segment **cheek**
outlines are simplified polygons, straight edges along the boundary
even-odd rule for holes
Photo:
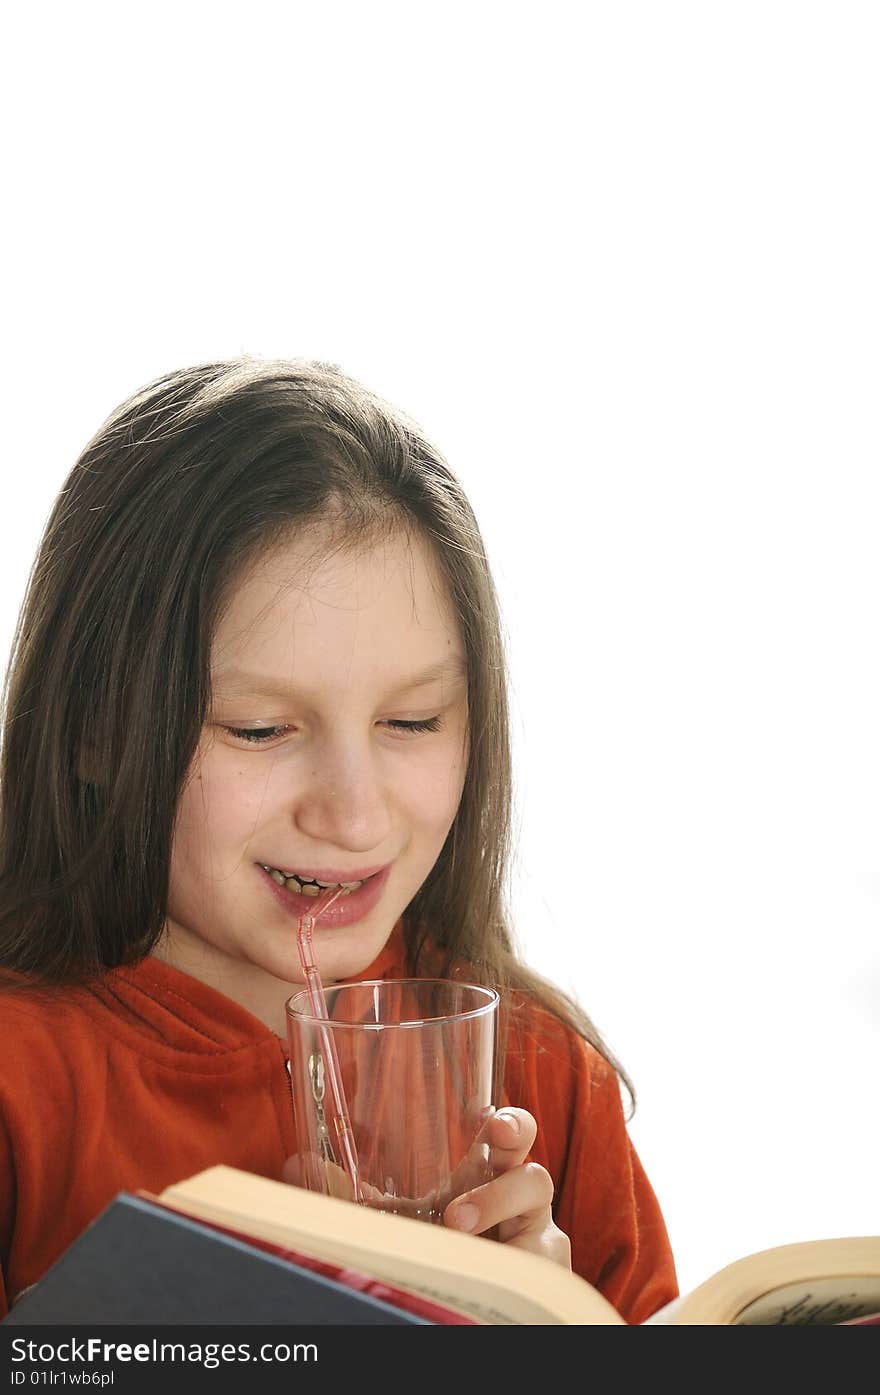
[[[449,753],[427,763],[420,768],[410,787],[410,808],[416,821],[432,831],[441,833],[444,837],[458,809],[463,788],[466,767],[464,761],[457,754],[451,757]]]
[[[196,775],[189,782],[180,800],[174,832],[172,851],[172,873],[202,862],[205,850],[209,844],[209,818],[202,778]]]
[[[265,813],[266,797],[266,779],[262,775],[258,781],[248,779],[245,772],[237,769],[220,770],[209,762],[187,783],[178,808],[172,856],[175,863],[205,870],[207,860],[216,872],[231,857],[238,856],[256,824],[261,810]]]

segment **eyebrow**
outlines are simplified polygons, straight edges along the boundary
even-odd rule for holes
[[[261,696],[288,698],[298,692],[294,685],[277,681],[267,676],[236,668],[232,668],[212,675],[212,687],[226,697]],[[468,668],[466,657],[460,655],[452,655],[415,675],[405,676],[388,685],[388,691],[395,695],[428,686],[439,681],[456,681],[466,677]]]

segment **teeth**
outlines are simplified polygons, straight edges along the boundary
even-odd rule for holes
[[[339,885],[345,895],[363,885],[363,880],[346,883],[333,883],[312,879],[304,882],[295,873],[286,874],[278,869],[262,864],[263,868],[278,885],[285,885],[291,890],[312,898],[316,897],[323,891]]]

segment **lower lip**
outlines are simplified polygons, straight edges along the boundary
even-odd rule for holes
[[[385,868],[366,880],[361,887],[336,900],[321,916],[317,928],[336,928],[353,924],[364,918],[376,905],[380,899],[391,871],[391,863]],[[258,864],[258,870],[269,889],[286,912],[297,919],[305,914],[313,914],[320,897],[313,897],[294,892],[285,885],[280,885]]]

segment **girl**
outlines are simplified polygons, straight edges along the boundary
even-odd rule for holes
[[[284,1046],[284,1002],[302,983],[294,926],[321,883],[347,886],[315,931],[316,954],[323,981],[462,973],[500,988],[507,1015],[503,1109],[490,1123],[494,1179],[450,1204],[444,1222],[571,1264],[635,1324],[676,1295],[676,1276],[660,1209],[627,1135],[619,1085],[630,1082],[582,1011],[515,958],[503,906],[511,789],[505,675],[497,603],[478,527],[460,486],[416,424],[329,365],[242,359],[175,371],[136,394],[114,413],[83,452],[59,495],[36,560],[14,645],[4,718],[0,820],[0,1029],[0,1249],[6,1303],[37,1279],[120,1189],[156,1190],[218,1162],[279,1178],[297,1150]]]

